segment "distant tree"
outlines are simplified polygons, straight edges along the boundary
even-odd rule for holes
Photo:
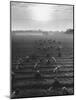
[[[74,30],[75,29],[67,29],[65,33],[68,34],[73,34]]]

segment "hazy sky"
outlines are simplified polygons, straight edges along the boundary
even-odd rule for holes
[[[11,25],[12,23],[11,29],[14,30],[39,30],[37,29],[44,30],[49,30],[47,31],[51,30],[56,31],[58,30],[59,31],[63,31],[69,28],[73,28],[73,6],[61,5],[54,5],[42,4],[30,3],[26,3],[12,2],[11,5]]]

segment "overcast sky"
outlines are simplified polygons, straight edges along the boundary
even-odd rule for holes
[[[73,28],[73,6],[61,5],[54,5],[42,4],[30,3],[26,3],[12,2],[11,5],[11,29],[14,30],[38,30],[38,29],[42,30],[46,30],[51,31],[51,30],[56,31],[64,31],[69,28]]]

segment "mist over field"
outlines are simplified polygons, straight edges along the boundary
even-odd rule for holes
[[[66,32],[61,31],[63,32],[55,31],[14,31],[10,32],[13,34],[11,35],[14,40],[18,39],[16,40],[21,39],[22,39],[26,41],[28,38],[29,40],[36,39],[34,40],[39,39],[52,39],[63,42],[68,42],[70,46],[71,45],[72,47],[73,43],[73,29],[71,32],[65,31]],[[31,38],[30,39],[30,37],[31,37]]]

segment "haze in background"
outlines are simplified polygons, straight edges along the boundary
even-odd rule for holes
[[[44,4],[27,3],[12,2],[11,3],[11,28],[13,31],[17,30],[15,31],[22,30],[36,30],[51,31],[64,31],[68,29],[73,29],[73,6],[62,5],[58,5]]]

